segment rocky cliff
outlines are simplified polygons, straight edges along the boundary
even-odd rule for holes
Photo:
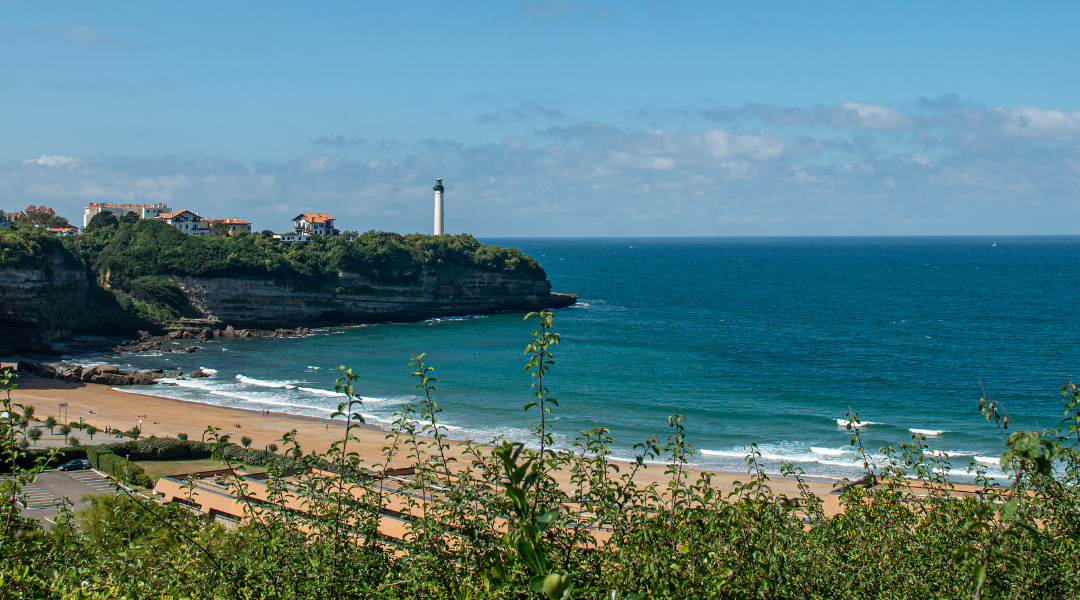
[[[416,283],[398,284],[379,283],[352,273],[339,273],[333,292],[316,292],[266,280],[227,278],[204,278],[161,275],[163,279],[174,282],[197,309],[222,325],[270,329],[289,326],[420,320],[434,317],[492,313],[503,311],[528,311],[571,306],[577,298],[573,295],[551,293],[549,281],[470,269],[450,285],[442,285],[435,276],[424,271]],[[90,349],[70,341],[72,333],[112,334],[112,338],[134,335],[137,329],[155,329],[155,324],[135,320],[115,306],[113,295],[92,283],[85,269],[64,266],[61,261],[54,261],[45,269],[0,269],[0,356],[81,352]],[[101,343],[116,344],[116,338]]]
[[[208,316],[227,324],[264,328],[303,324],[329,324],[418,320],[432,317],[477,314],[516,310],[525,311],[570,306],[576,301],[576,296],[551,293],[549,281],[469,269],[451,285],[441,285],[435,276],[424,272],[414,284],[391,284],[376,282],[352,273],[339,273],[334,292],[314,292],[264,280],[162,276],[180,287],[193,305]]]
[[[73,318],[81,313],[87,302],[89,283],[85,269],[65,267],[62,260],[51,260],[46,268],[0,269],[0,354],[12,354],[18,351],[43,352],[51,351],[53,341],[61,337],[74,326]]]

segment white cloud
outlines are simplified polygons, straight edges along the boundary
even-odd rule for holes
[[[22,161],[22,164],[27,165],[36,164],[51,167],[61,166],[76,162],[79,160],[71,157],[57,155],[51,156],[44,155],[37,159],[30,159]]]
[[[892,130],[907,129],[913,125],[912,119],[902,114],[895,109],[875,104],[860,103],[848,101],[843,103],[839,108],[829,110],[830,124],[840,128],[880,130]]]
[[[72,42],[83,45],[101,48],[115,47],[120,44],[117,40],[103,33],[99,29],[83,23],[72,22],[65,25],[60,29],[60,35],[65,39]]]
[[[775,160],[783,155],[787,147],[785,143],[778,135],[767,132],[760,132],[753,134],[733,133],[716,129],[712,129],[705,132],[702,136],[705,146],[713,157],[719,159],[740,158],[748,160],[763,161]]]
[[[1058,110],[1048,110],[1022,105],[1018,105],[1012,109],[996,108],[995,110],[1004,120],[1000,130],[1007,135],[1034,139],[1055,140],[1067,140],[1076,139],[1080,129],[1080,111],[1065,112]]]

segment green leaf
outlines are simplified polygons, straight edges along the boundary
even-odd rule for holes
[[[542,554],[537,552],[531,544],[523,541],[517,544],[517,549],[524,562],[536,573],[542,576],[547,574],[546,562]]]
[[[542,513],[533,520],[541,532],[545,531],[549,527],[554,523],[558,516],[559,510],[556,508]]]

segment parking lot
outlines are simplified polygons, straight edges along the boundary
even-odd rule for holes
[[[23,491],[26,495],[26,505],[21,512],[22,516],[40,520],[57,514],[56,499],[67,497],[71,503],[70,508],[74,513],[89,505],[81,499],[90,494],[115,493],[115,485],[111,481],[92,470],[63,472],[56,470],[42,472],[33,484],[24,487]]]

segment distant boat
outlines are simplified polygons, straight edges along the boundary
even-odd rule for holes
[[[996,241],[994,241],[994,244],[993,242],[992,247],[996,247],[997,245]]]

